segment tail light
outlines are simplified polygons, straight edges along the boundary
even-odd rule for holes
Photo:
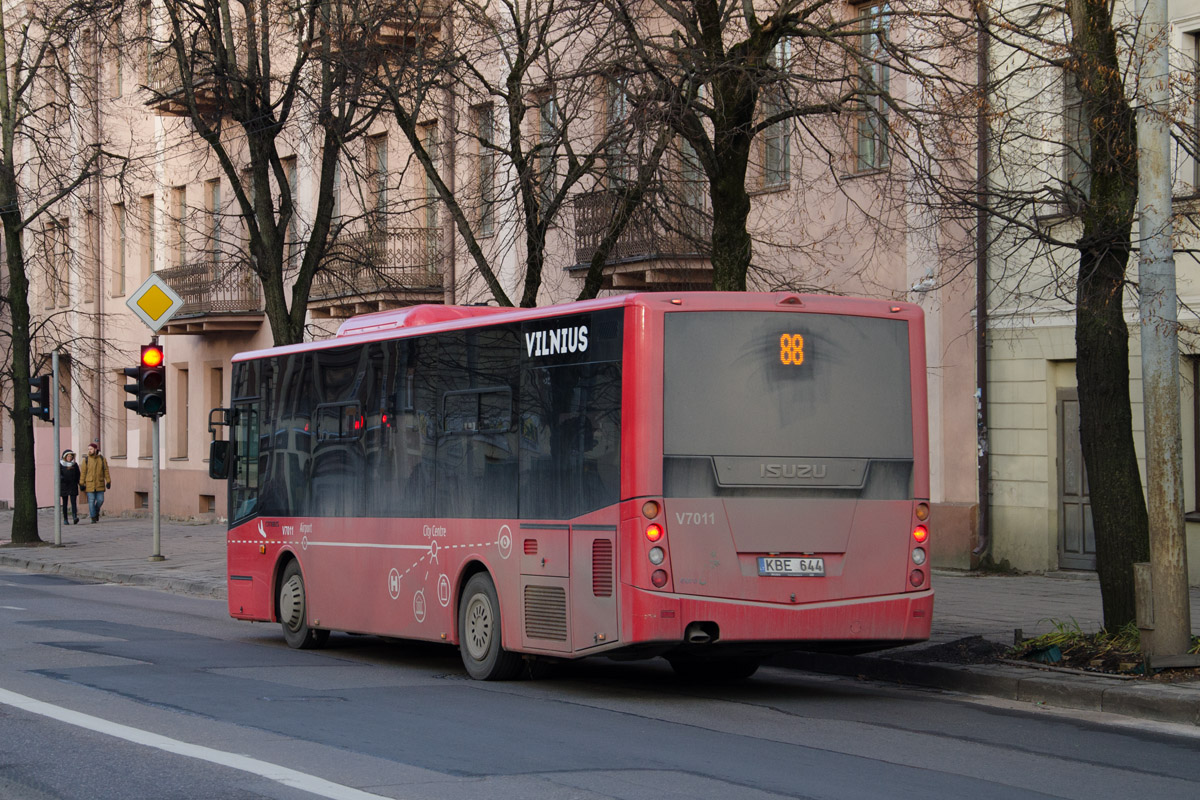
[[[657,500],[647,500],[641,507],[642,515],[648,523],[644,529],[644,534],[649,545],[646,555],[651,567],[650,581],[655,588],[664,588],[671,581],[668,569],[665,537],[666,533],[664,525],[653,520],[659,518],[662,511],[662,505]]]
[[[925,579],[925,576],[923,571],[919,569],[915,569],[911,571],[909,578],[910,584],[914,587],[918,587],[922,585]]]
[[[913,528],[912,536],[917,543],[924,543],[928,539],[929,533],[928,528],[923,525],[918,525]]]

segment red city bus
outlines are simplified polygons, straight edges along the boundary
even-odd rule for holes
[[[535,309],[420,306],[353,317],[329,340],[240,354],[233,361],[231,406],[213,411],[231,430],[227,441],[214,443],[210,471],[229,486],[228,605],[235,619],[279,622],[291,647],[320,647],[332,630],[455,643],[472,678],[512,679],[530,659],[666,657],[678,672],[747,676],[770,654],[797,648],[861,652],[928,639],[933,601],[928,560],[929,493],[923,315],[911,304],[783,293],[658,293],[630,295]]]

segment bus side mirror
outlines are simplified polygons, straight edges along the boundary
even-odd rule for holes
[[[231,442],[226,440],[215,440],[210,443],[209,464],[209,478],[223,480],[228,478],[229,472],[229,458]]]

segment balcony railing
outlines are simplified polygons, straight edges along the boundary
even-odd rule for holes
[[[365,295],[384,292],[403,292],[440,288],[442,284],[442,233],[440,229],[416,228],[372,228],[365,231],[342,234],[333,244],[320,269],[314,277],[310,297],[315,300]]]
[[[184,304],[174,316],[181,318],[215,314],[231,314],[257,312],[262,310],[261,283],[246,263],[207,260],[158,271],[158,275],[183,298]]]
[[[190,113],[178,62],[175,52],[171,48],[153,53],[149,74],[148,87],[152,98],[146,103],[161,115],[184,116]],[[215,67],[210,60],[194,55],[190,65],[194,99],[198,110],[203,114],[217,110],[219,105],[216,90]]]
[[[690,198],[691,202],[682,202],[677,198],[668,203],[660,201],[661,193],[649,191],[609,253],[605,263],[611,264],[668,259],[687,259],[706,258],[712,229],[711,216],[705,209],[705,202],[699,197]],[[579,194],[574,200],[577,266],[588,266],[607,231],[620,200],[619,194],[612,189]]]
[[[368,60],[386,58],[391,54],[410,50],[421,42],[434,39],[438,36],[447,7],[447,0],[413,0],[407,9],[394,8],[392,18],[380,20],[365,16],[361,6],[339,0],[322,7],[321,16],[317,18],[310,38],[306,18],[297,18],[302,47],[313,49],[326,47],[331,55],[346,51]]]

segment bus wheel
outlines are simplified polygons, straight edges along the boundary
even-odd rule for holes
[[[470,677],[477,680],[510,680],[518,676],[523,664],[519,655],[503,650],[501,646],[502,639],[498,597],[493,581],[485,571],[471,577],[466,584],[459,607],[459,633],[461,658]]]
[[[310,628],[307,623],[306,593],[302,574],[298,563],[292,560],[285,569],[280,586],[279,607],[279,615],[285,640],[290,647],[297,649],[319,649],[325,645],[329,636],[329,631]]]
[[[698,657],[674,656],[667,659],[677,676],[686,680],[701,681],[730,681],[747,679],[757,671],[760,665],[760,659],[749,656],[727,657]]]

